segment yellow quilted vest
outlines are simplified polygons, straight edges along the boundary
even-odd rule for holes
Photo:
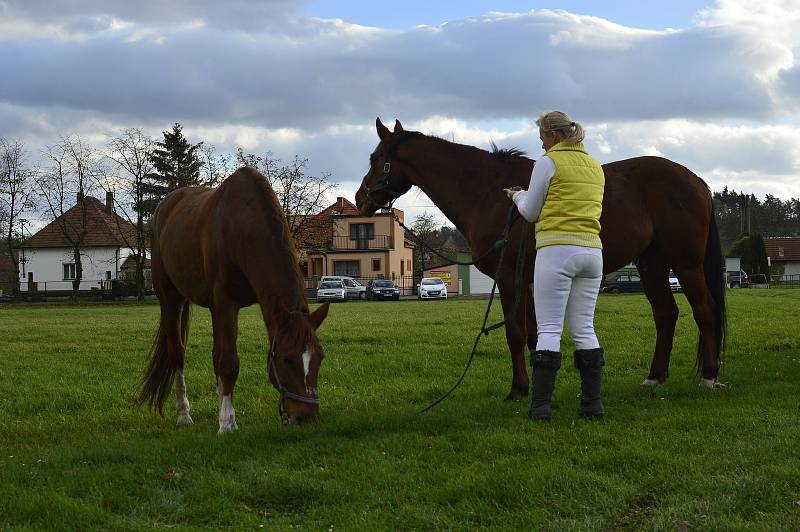
[[[568,144],[558,143],[544,154],[554,161],[556,170],[551,180],[543,207],[535,227],[536,249],[552,245],[574,245],[602,249],[600,237],[600,220],[605,182],[603,170],[598,162],[587,153],[582,143]]]

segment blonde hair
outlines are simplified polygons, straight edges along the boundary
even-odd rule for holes
[[[554,132],[561,138],[561,142],[568,144],[574,144],[583,141],[585,134],[584,128],[579,123],[572,120],[567,114],[560,111],[552,111],[540,115],[536,122],[537,126],[544,131],[549,132]]]

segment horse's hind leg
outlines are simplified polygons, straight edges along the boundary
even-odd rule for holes
[[[663,383],[667,380],[671,352],[673,347],[674,333],[678,317],[678,308],[671,290],[669,282],[669,267],[662,255],[655,253],[651,253],[643,257],[639,270],[644,290],[651,307],[656,327],[656,346],[648,377],[642,382],[642,386],[652,386]]]
[[[701,385],[713,388],[722,387],[717,381],[720,362],[720,356],[717,346],[714,328],[715,321],[714,314],[714,302],[707,284],[702,266],[674,268],[686,296],[692,308],[694,318],[699,330],[698,361],[701,365],[702,377]]]
[[[239,371],[239,359],[236,347],[236,343],[238,328],[238,308],[230,302],[220,297],[215,297],[212,309],[213,339],[214,344],[213,353],[215,373],[217,377],[217,388],[219,399],[219,435],[238,429],[232,402],[232,395]]]
[[[187,299],[182,306],[181,313],[181,328],[180,332],[181,346],[180,366],[176,373],[176,400],[177,426],[182,426],[194,423],[190,414],[190,406],[187,395],[184,375],[183,371],[185,359],[185,351],[187,346],[190,314],[190,303]]]

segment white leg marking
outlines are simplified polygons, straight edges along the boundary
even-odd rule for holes
[[[177,422],[177,426],[184,426],[194,423],[190,415],[190,406],[187,395],[184,376],[182,371],[176,371],[176,402]]]
[[[719,382],[715,379],[708,379],[702,378],[698,386],[713,389],[718,389],[726,387],[726,385]]]
[[[221,435],[225,433],[234,431],[238,429],[235,418],[235,413],[233,408],[231,395],[221,396],[219,412],[219,428],[218,435]]]
[[[641,386],[646,387],[652,387],[656,386],[660,384],[658,380],[654,379],[652,379],[646,378],[641,384]]]

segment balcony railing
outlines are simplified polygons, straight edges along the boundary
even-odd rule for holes
[[[374,235],[373,237],[367,238],[362,238],[346,236],[333,236],[330,245],[330,249],[341,250],[362,250],[381,249],[379,250],[393,249],[393,244],[392,237],[388,235]]]

